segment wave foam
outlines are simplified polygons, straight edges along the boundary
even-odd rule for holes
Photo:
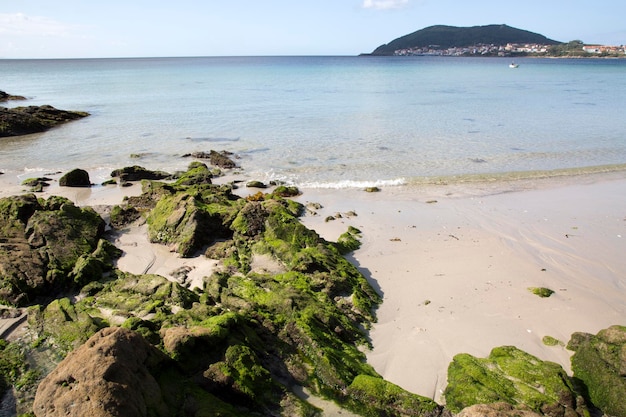
[[[367,181],[345,180],[334,182],[312,182],[299,184],[299,188],[324,189],[350,189],[357,188],[378,187],[401,186],[406,184],[407,182],[405,178],[395,178],[397,179]]]

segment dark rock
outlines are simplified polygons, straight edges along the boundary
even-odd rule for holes
[[[89,187],[93,184],[91,184],[88,172],[82,169],[77,168],[70,171],[63,175],[59,180],[59,186],[76,187]]]
[[[205,152],[193,152],[183,156],[190,156],[199,159],[209,159],[210,163],[215,166],[225,169],[235,168],[236,164],[230,157],[232,154],[226,151],[218,152],[212,149],[209,153]]]
[[[0,301],[8,304],[23,305],[33,301],[35,297],[67,289],[74,285],[69,275],[82,255],[88,255],[94,252],[104,231],[104,222],[93,209],[75,207],[71,201],[61,197],[51,197],[47,200],[38,201],[32,193],[24,196],[7,197],[0,199]]]
[[[22,96],[12,95],[9,94],[3,91],[0,91],[0,102],[3,102],[11,100],[26,100],[26,98]]]
[[[168,362],[168,358],[136,332],[122,328],[106,328],[95,334],[84,344],[65,358],[39,385],[34,403],[33,410],[37,417],[73,416],[80,417],[147,416],[164,417],[173,415],[166,404],[158,380],[162,366]]]
[[[580,380],[586,385],[590,401],[608,415],[619,417],[626,417],[626,326],[615,325],[601,331],[596,335],[585,333],[574,333],[567,347],[575,352],[571,359],[574,377]]]
[[[45,131],[60,124],[86,117],[90,113],[82,112],[68,111],[60,110],[48,105],[42,106],[34,106],[10,108],[0,107],[0,137],[16,136],[23,135]]]
[[[123,228],[136,220],[140,218],[141,214],[135,207],[124,207],[117,205],[111,209],[110,218],[110,225],[117,229]]]
[[[375,192],[379,192],[381,191],[379,187],[373,186],[371,187],[367,187],[366,186],[365,191],[371,193]]]
[[[152,171],[140,166],[131,166],[115,170],[110,173],[111,177],[119,177],[120,182],[132,181],[149,180],[158,180],[171,179],[171,174],[161,171]]]
[[[260,188],[262,189],[267,188],[267,185],[262,182],[257,180],[253,180],[246,183],[246,187],[251,188]]]

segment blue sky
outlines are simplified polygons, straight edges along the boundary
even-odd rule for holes
[[[559,41],[581,40],[587,43],[626,44],[626,0],[531,0],[510,2],[506,0],[181,0],[170,1],[152,0],[23,0],[15,1],[1,0],[0,5],[0,58],[36,58],[258,55],[354,55],[371,51],[382,44],[422,28],[437,24],[468,26],[502,23],[539,33]]]

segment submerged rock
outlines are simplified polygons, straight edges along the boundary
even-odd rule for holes
[[[48,105],[43,106],[34,106],[10,108],[0,107],[0,137],[17,136],[46,131],[51,128],[64,123],[86,117],[90,113],[82,112],[60,110]]]
[[[619,417],[626,417],[626,326],[615,325],[601,331],[596,335],[585,333],[574,333],[567,347],[575,352],[571,359],[574,377],[579,379],[586,385],[590,401],[608,415]]]
[[[233,154],[226,151],[218,152],[212,149],[209,153],[200,151],[184,155],[182,156],[186,157],[190,156],[199,159],[208,159],[211,165],[213,165],[223,169],[229,169],[234,168],[238,165],[229,157]]]

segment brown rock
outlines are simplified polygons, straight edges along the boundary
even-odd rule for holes
[[[37,390],[33,407],[36,417],[74,416],[78,417],[149,416],[170,416],[169,411],[162,397],[161,389],[154,375],[167,358],[136,332],[122,328],[106,328],[95,334],[87,342],[70,354],[42,381]]]

